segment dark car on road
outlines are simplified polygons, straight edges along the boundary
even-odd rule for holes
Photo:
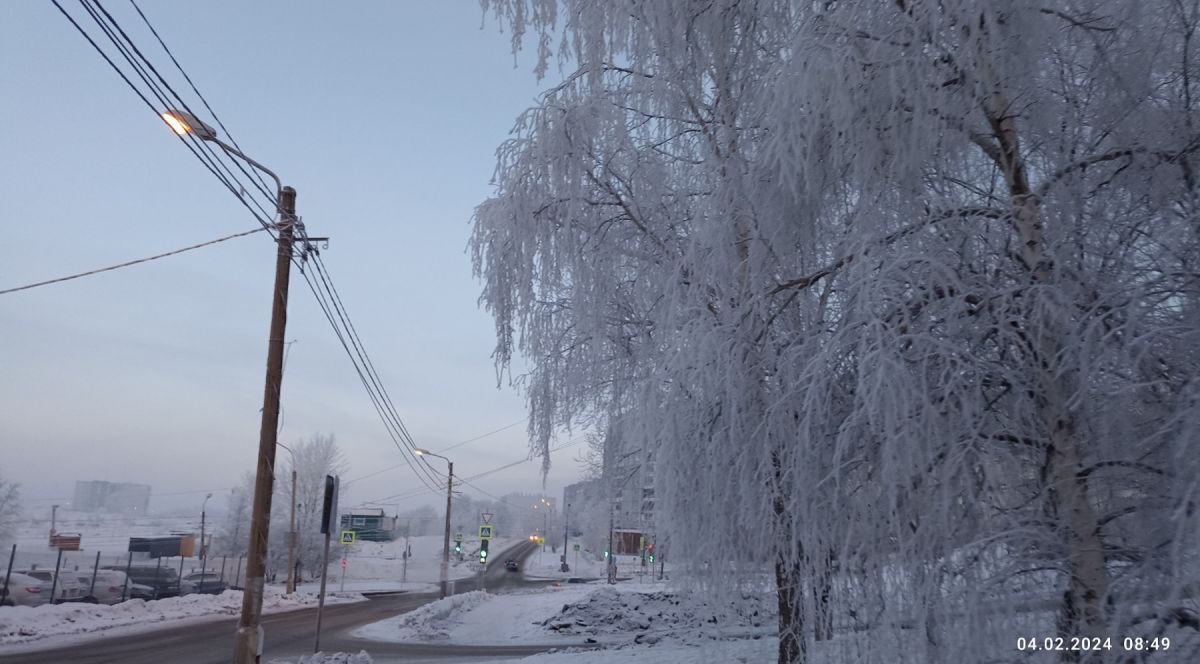
[[[514,560],[510,559],[505,562],[505,566],[506,570],[513,572],[520,571],[520,566],[518,562]]]

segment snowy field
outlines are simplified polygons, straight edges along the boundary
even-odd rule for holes
[[[154,601],[132,600],[114,605],[101,605],[73,603],[32,607],[0,607],[0,654],[24,650],[23,646],[34,644],[39,648],[77,643],[91,638],[148,631],[163,627],[167,623],[175,625],[240,615],[243,595],[241,591],[228,590],[219,595],[191,595]],[[290,596],[284,595],[279,588],[267,587],[263,602],[263,613],[277,613],[316,605],[318,599],[315,593],[299,592]],[[327,595],[326,604],[346,603],[366,600],[362,595],[348,593]]]

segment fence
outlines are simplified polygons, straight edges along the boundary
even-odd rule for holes
[[[126,579],[119,601],[134,598],[153,599],[195,593],[214,594],[226,588],[241,589],[245,581],[245,556],[210,556],[205,560],[198,557],[153,557],[143,552],[102,552],[43,549],[20,552],[14,544],[0,561],[0,574],[3,578],[0,593],[6,596],[10,574],[46,571],[53,573],[52,581],[42,583],[49,596],[56,602],[80,600],[93,602],[98,572],[108,570],[124,572]],[[58,592],[58,582],[68,574],[76,577],[88,588],[78,597],[62,597]],[[203,584],[200,579],[186,580],[189,576],[202,573]]]

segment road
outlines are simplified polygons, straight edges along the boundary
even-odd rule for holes
[[[3,656],[5,664],[160,664],[229,664],[237,619],[230,619],[173,627],[137,634],[95,639],[83,644]],[[402,593],[376,596],[365,602],[328,606],[324,609],[321,650],[325,652],[367,650],[375,657],[403,656],[406,662],[411,658],[468,661],[473,657],[516,658],[538,653],[562,645],[478,646],[391,643],[351,638],[348,633],[355,628],[409,611],[437,599],[437,595],[428,593]],[[311,608],[263,616],[265,638],[263,663],[275,658],[294,657],[312,652],[315,631],[316,609]],[[490,591],[547,584],[528,580],[504,570],[503,561],[510,558],[523,560],[534,552],[536,545],[523,542],[495,556],[485,574],[485,588]],[[478,585],[478,577],[455,583],[455,593],[473,591]]]

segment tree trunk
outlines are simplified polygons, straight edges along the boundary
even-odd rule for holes
[[[813,590],[815,609],[814,636],[815,640],[820,641],[831,639],[833,634],[833,616],[831,606],[831,599],[834,576],[837,564],[834,551],[830,549],[826,553],[823,565],[819,566],[816,575],[816,580],[813,586]]]
[[[1058,366],[1063,350],[1063,318],[1055,317],[1028,330],[1038,390],[1037,409],[1049,438],[1043,472],[1050,482],[1049,494],[1054,515],[1061,523],[1068,551],[1067,568],[1069,585],[1059,619],[1058,632],[1061,637],[1104,637],[1107,620],[1108,579],[1098,517],[1088,498],[1086,481],[1078,475],[1082,459],[1080,434],[1067,403],[1080,387],[1077,377]],[[1020,150],[1017,128],[1009,103],[995,82],[990,80],[991,93],[988,99],[986,113],[996,148],[990,155],[1005,175],[1013,207],[1013,227],[1020,239],[1020,256],[1032,286],[1051,286],[1054,281],[1054,263],[1046,250],[1039,198],[1032,190]],[[1061,661],[1079,662],[1079,652],[1063,651]]]
[[[779,629],[778,664],[807,664],[807,654],[804,636],[804,599],[801,566],[794,564],[790,564],[781,556],[776,559],[775,570],[777,586]]]

